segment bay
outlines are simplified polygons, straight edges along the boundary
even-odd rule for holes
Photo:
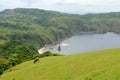
[[[87,52],[93,51],[106,49],[113,48],[120,48],[120,36],[119,34],[111,33],[108,33],[104,34],[83,34],[74,36],[61,42],[60,47],[61,47],[61,51],[59,53],[61,54],[67,55],[69,54],[73,54]],[[57,49],[59,45],[54,45],[56,46],[50,46],[49,49],[46,49],[52,52],[58,53],[58,51],[57,50]]]

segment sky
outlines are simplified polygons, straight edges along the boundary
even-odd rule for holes
[[[120,12],[120,0],[0,0],[0,11],[4,10],[5,9],[23,8],[36,8],[48,10],[52,10],[57,11],[69,13],[76,13],[80,14],[89,13],[97,13],[112,12]]]

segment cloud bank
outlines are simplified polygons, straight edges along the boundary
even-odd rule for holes
[[[36,8],[48,10],[52,10],[64,12],[76,13],[80,13],[85,12],[83,13],[92,12],[119,12],[120,10],[120,0],[0,0],[0,10],[8,9],[19,8]]]

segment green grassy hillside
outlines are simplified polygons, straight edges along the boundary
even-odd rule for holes
[[[51,44],[58,40],[58,37],[60,41],[61,40],[72,36],[79,33],[90,33],[88,32],[97,33],[112,32],[119,33],[120,31],[120,12],[111,13],[93,14],[79,15],[62,13],[53,11],[52,11],[43,10],[39,9],[21,8],[18,8],[14,9],[7,9],[3,11],[0,12],[0,57],[1,57],[8,60],[8,63],[5,64],[1,64],[1,61],[0,62],[0,76],[8,67],[14,66],[27,60],[31,60],[35,56],[37,55],[37,50],[44,46],[46,44]],[[1,71],[1,65],[2,65],[2,69],[3,67],[5,68],[3,69]],[[4,66],[5,65],[7,66],[4,67]]]
[[[25,62],[21,64],[16,66],[9,70],[7,72],[0,76],[0,80],[90,80],[91,77],[91,80],[120,80],[120,48],[117,49],[114,49],[98,51],[90,52],[82,54],[78,54],[66,56],[62,56],[52,57],[41,58],[39,62],[35,64],[33,64],[33,61]]]

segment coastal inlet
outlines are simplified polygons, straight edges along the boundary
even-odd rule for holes
[[[54,45],[48,45],[38,50],[40,54],[44,51],[48,51],[56,53],[65,54],[63,55],[73,54],[86,52],[98,50],[113,48],[120,48],[120,34],[110,33],[111,32],[104,34],[83,34],[77,35],[62,41],[60,44]],[[59,50],[57,48],[60,46],[61,47],[61,51],[57,51]]]

